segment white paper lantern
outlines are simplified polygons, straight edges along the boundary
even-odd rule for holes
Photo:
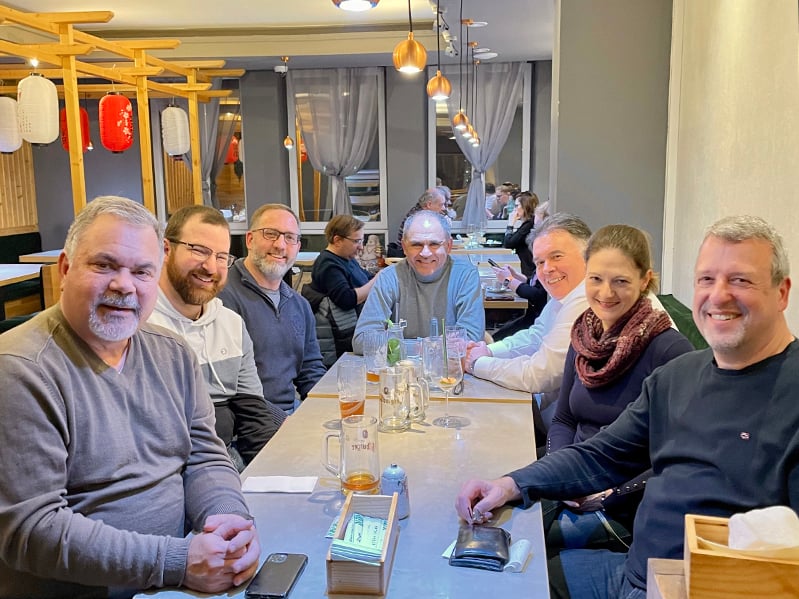
[[[19,130],[18,119],[18,105],[16,100],[11,97],[0,97],[0,153],[8,154],[12,153],[21,147],[22,143],[22,137]]]
[[[20,133],[23,139],[33,144],[45,145],[50,143],[59,137],[59,118],[58,97],[56,86],[43,76],[33,74],[18,82],[18,121]]]
[[[187,153],[191,148],[188,117],[184,110],[175,106],[169,106],[161,113],[161,119],[163,148],[166,153],[171,156],[179,156]]]

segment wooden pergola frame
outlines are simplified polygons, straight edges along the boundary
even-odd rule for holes
[[[79,85],[79,78],[106,79],[115,83],[115,90],[135,98],[137,102],[139,129],[138,139],[141,158],[143,199],[144,206],[155,214],[155,196],[148,97],[181,97],[188,100],[192,166],[192,184],[194,203],[202,204],[201,153],[198,104],[214,98],[230,95],[231,90],[210,90],[212,77],[241,77],[244,69],[224,69],[225,61],[190,61],[170,62],[148,54],[150,50],[175,49],[181,41],[169,39],[109,41],[73,28],[77,24],[109,22],[114,16],[112,11],[99,11],[48,13],[29,13],[0,5],[0,17],[4,23],[13,23],[54,37],[53,43],[37,44],[23,44],[0,40],[0,53],[26,59],[35,59],[51,68],[35,69],[44,76],[63,80],[59,90],[65,101],[68,138],[76,142],[69,144],[70,166],[74,212],[79,212],[87,203],[80,120],[79,92],[103,95],[110,87],[94,84]],[[0,66],[0,80],[23,79],[32,70],[28,65],[10,66]],[[120,62],[86,62],[77,58],[98,50],[120,57]],[[152,76],[185,79],[178,83],[153,81]],[[17,91],[15,87],[0,87],[0,94]]]

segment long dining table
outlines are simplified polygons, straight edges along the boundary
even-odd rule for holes
[[[532,398],[531,393],[506,388],[487,380],[481,379],[465,373],[462,392],[457,395],[450,393],[450,401],[467,402],[484,401],[492,403],[520,403],[526,405],[530,411]],[[337,378],[338,364],[344,359],[364,361],[363,357],[348,352],[333,365],[309,392],[308,397],[338,398]],[[367,383],[367,399],[379,399],[378,387],[376,383]],[[439,389],[430,389],[430,401],[444,401],[444,393]]]
[[[414,423],[410,430],[402,433],[378,433],[378,447],[381,469],[395,462],[407,472],[410,503],[410,517],[400,521],[400,533],[386,598],[480,598],[490,595],[543,599],[549,597],[545,552],[539,503],[528,509],[506,507],[499,509],[491,523],[510,532],[513,540],[526,539],[531,543],[531,554],[521,573],[495,572],[450,566],[442,554],[458,534],[460,522],[453,505],[461,484],[470,477],[493,478],[535,460],[530,402],[512,401],[498,387],[496,397],[486,393],[481,400],[451,401],[450,412],[468,417],[472,423],[463,429],[446,429],[429,424],[444,411],[443,402],[435,401],[429,406],[425,423]],[[326,596],[326,557],[331,540],[325,536],[344,502],[339,480],[328,473],[321,464],[325,422],[339,417],[338,402],[326,392],[327,382],[322,380],[241,475],[243,480],[253,476],[314,476],[319,477],[311,493],[246,493],[246,498],[258,527],[263,561],[271,552],[307,554],[309,563],[291,593],[291,599],[317,598]],[[185,598],[205,595],[174,589],[140,593],[137,597]],[[365,414],[378,416],[378,401],[365,401]],[[215,597],[244,597],[244,586]]]

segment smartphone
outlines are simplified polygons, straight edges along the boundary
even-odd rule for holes
[[[497,268],[501,268],[499,264],[492,259],[488,257],[487,261],[490,265]]]
[[[308,558],[305,554],[280,553],[271,553],[249,584],[245,592],[245,597],[252,599],[282,599],[287,597],[307,564]]]

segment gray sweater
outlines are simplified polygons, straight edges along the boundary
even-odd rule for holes
[[[0,337],[0,380],[4,381],[0,409],[0,591],[0,597],[65,597],[123,595],[148,587],[180,584],[183,580],[189,541],[186,528],[200,529],[207,516],[218,513],[248,514],[237,474],[214,430],[213,408],[192,350],[162,329],[145,325],[133,336],[122,373],[106,365],[68,325],[58,305]]]

